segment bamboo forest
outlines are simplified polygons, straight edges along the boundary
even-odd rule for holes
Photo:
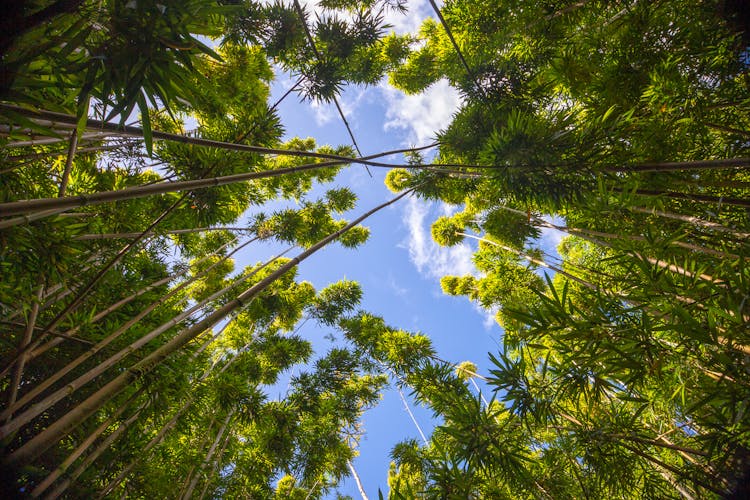
[[[744,0],[123,0],[31,0],[4,3],[0,34],[0,498],[247,499],[750,499],[750,266],[750,137],[750,12]],[[423,210],[425,244],[445,258],[429,278],[418,278],[404,234],[404,207]],[[422,103],[447,118],[419,121],[424,133],[400,137],[393,116],[420,111],[409,104],[383,111],[384,97]],[[300,112],[328,109],[333,139],[320,137]],[[403,314],[420,286],[427,300],[417,313]],[[435,102],[436,88],[455,96],[455,110]],[[441,334],[474,353],[471,360],[446,344]],[[376,285],[361,283],[359,271],[377,275]],[[385,129],[398,138],[388,143],[375,140]],[[364,451],[376,444],[388,448],[380,457]],[[395,412],[376,413],[392,399]],[[386,272],[382,261],[407,270]],[[377,282],[394,290],[384,299]]]

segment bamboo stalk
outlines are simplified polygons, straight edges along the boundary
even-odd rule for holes
[[[31,493],[32,498],[37,498],[57,480],[60,476],[64,474],[77,459],[101,436],[137,397],[146,390],[142,387],[131,396],[105,420],[68,455],[68,457],[39,484],[34,489]]]
[[[202,272],[180,284],[157,301],[148,306],[106,338],[94,346],[104,348],[130,327],[178,292],[199,278],[206,275],[214,267],[234,253],[234,251],[221,260]],[[41,382],[21,398],[16,405],[9,405],[0,415],[0,420],[10,416],[88,358],[83,358],[84,354]],[[167,277],[140,290],[105,309],[93,317],[90,322],[93,323],[102,319],[115,310],[154,288],[170,282],[175,278],[186,273],[188,268],[176,275]],[[58,337],[39,347],[34,347],[30,354],[30,360],[36,357],[62,342],[64,338]],[[66,337],[70,337],[78,332],[82,325],[78,325],[65,333]],[[216,253],[201,258],[198,262],[203,262]],[[217,252],[229,245],[231,241],[219,248]]]
[[[23,336],[21,340],[19,350],[23,352],[31,342],[33,333],[40,307],[41,300],[44,290],[42,279],[38,279],[38,290],[36,296],[36,300],[34,300]],[[15,369],[12,377],[10,389],[10,394],[7,407],[11,407],[15,404],[22,379],[24,367],[27,360],[27,355],[22,355],[15,363]]]
[[[707,221],[696,217],[670,212],[662,211],[651,208],[632,206],[627,208],[634,212],[652,215],[677,220],[708,229],[733,235],[741,241],[747,240],[750,236],[750,233],[739,232],[715,222]]]
[[[259,172],[251,172],[210,178],[134,187],[119,190],[94,193],[69,197],[18,201],[0,204],[0,216],[9,216],[27,213],[30,218],[36,217],[34,212],[38,210],[50,211],[55,210],[62,211],[73,208],[116,201],[120,201],[173,192],[191,191],[252,180],[275,177],[318,169],[335,167],[345,163],[352,163],[354,159],[342,159]],[[416,149],[401,149],[368,156],[364,159],[377,158],[383,156],[411,151]],[[24,216],[14,219],[19,224],[25,222]],[[368,165],[383,166],[374,162],[368,162]],[[357,161],[362,162],[364,158]]]
[[[234,299],[200,321],[184,330],[92,394],[85,400],[2,460],[5,465],[12,466],[30,462],[34,460],[95,412],[103,405],[140,377],[154,369],[158,364],[199,335],[216,324],[234,311],[248,304],[272,283],[312,255],[378,211],[394,203],[414,191],[411,189],[372,209],[337,231],[322,239],[317,243],[299,254],[288,262]]]
[[[188,500],[192,498],[192,494],[199,482],[202,471],[211,460],[222,439],[227,428],[235,412],[230,411],[222,425],[218,431],[215,439],[211,445],[202,464],[198,468],[198,470],[192,479],[182,497],[183,499]]]
[[[350,470],[355,481],[362,500],[369,500],[368,496],[367,496],[360,478],[358,473],[351,460],[347,460],[347,465]]]
[[[119,425],[118,428],[108,435],[98,447],[84,459],[82,463],[71,473],[67,479],[63,482],[52,492],[45,497],[50,500],[55,500],[84,472],[90,467],[92,463],[118,439],[139,417],[141,412],[146,406],[142,406],[130,417]]]
[[[177,422],[184,413],[192,404],[194,400],[195,392],[191,391],[182,405],[169,420],[157,433],[141,450],[140,454],[134,459],[112,480],[107,485],[99,494],[98,498],[100,499],[105,497],[125,479],[141,460],[149,456],[152,449],[161,443],[168,433],[177,423]],[[216,365],[214,364],[207,369],[198,380],[197,383],[199,384],[206,380],[213,370]],[[238,358],[238,353],[245,349],[240,349],[234,356],[226,362],[220,373],[221,373],[234,363]]]
[[[41,413],[104,373],[131,354],[189,317],[194,313],[248,280],[258,272],[277,259],[278,256],[224,288],[218,291],[149,332],[94,367],[74,380],[37,403],[0,428],[0,438],[15,432]],[[87,352],[81,355],[43,383],[45,389],[85,361],[96,354],[140,319],[134,321],[130,320],[125,326],[118,329]],[[39,394],[41,390],[35,390],[34,395]],[[210,267],[205,273],[210,271]]]
[[[75,155],[78,142],[78,130],[74,129],[71,134],[71,138],[70,138],[66,161],[59,188],[58,197],[64,197],[67,188],[72,167],[73,159]]]
[[[164,235],[172,235],[189,234],[201,232],[222,231],[231,231],[235,232],[248,231],[252,231],[252,228],[232,227],[200,227],[202,228],[180,229],[170,230],[160,234],[151,233],[151,235],[159,236]],[[133,232],[129,233],[113,233],[91,234],[86,234],[75,237],[74,239],[83,241],[90,240],[115,239],[128,239],[140,236],[143,232]]]
[[[232,435],[231,433],[226,433],[221,447],[214,460],[214,464],[212,467],[210,472],[206,475],[205,484],[203,490],[197,500],[202,500],[205,496],[212,481],[214,476],[218,471],[219,464],[220,464],[226,448]]]
[[[461,232],[457,232],[458,235],[470,238],[496,246],[512,253],[530,262],[549,269],[566,277],[592,290],[598,290],[597,286],[562,269],[535,258],[516,249],[481,237]]]
[[[401,149],[360,158],[343,157],[339,155],[295,150],[289,150],[223,142],[152,130],[152,137],[156,140],[162,140],[235,151],[312,158],[335,161],[339,164],[350,163],[356,163],[373,166],[383,166],[375,162],[369,160],[379,157],[431,148],[436,144],[421,147]],[[75,126],[77,120],[74,116],[46,111],[33,111],[19,107],[0,103],[0,110],[7,109],[31,119],[41,119]],[[98,131],[107,132],[113,135],[142,138],[143,134],[142,128],[130,126],[122,126],[97,120],[89,119],[86,126]],[[14,147],[13,143],[7,145],[4,147]]]

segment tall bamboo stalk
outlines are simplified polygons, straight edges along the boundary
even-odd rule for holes
[[[169,230],[159,234],[160,235],[175,235],[197,233],[201,232],[222,231],[240,232],[245,231],[252,231],[252,228],[234,227],[200,227],[202,228],[181,229]],[[114,239],[127,239],[140,236],[143,232],[132,232],[130,233],[113,233],[91,234],[86,234],[75,237],[76,240],[91,240]]]
[[[69,486],[99,458],[128,428],[139,418],[141,412],[145,407],[145,405],[136,410],[133,415],[119,425],[113,432],[109,434],[95,450],[85,457],[81,464],[52,492],[45,497],[47,500],[54,500],[60,497]]]
[[[335,167],[347,163],[352,163],[355,159],[338,157],[342,159],[259,172],[251,172],[211,178],[141,186],[62,198],[53,198],[10,202],[0,204],[0,216],[11,216],[21,214],[32,214],[27,217],[33,217],[36,211],[55,212],[83,206],[134,199],[160,194],[185,191],[191,191],[259,179],[275,177],[312,170]],[[388,169],[394,165],[371,162],[366,160],[399,153],[414,151],[421,148],[408,148],[371,155],[361,159],[357,159],[357,162],[375,166],[387,165]],[[26,222],[26,216],[0,222],[0,228],[16,225]]]
[[[77,378],[33,405],[8,423],[0,428],[0,438],[15,432],[28,423],[41,413],[72,394],[110,369],[134,352],[189,317],[194,313],[242,284],[278,258],[277,256],[261,266],[222,289],[218,291],[144,335]],[[45,389],[87,359],[93,356],[125,331],[137,321],[130,320],[125,327],[120,328],[91,349],[77,358],[44,382]],[[41,390],[35,390],[34,395],[39,394]]]
[[[41,346],[44,337],[40,335],[37,340],[16,355],[15,359],[28,353],[30,359],[34,359],[48,350],[58,345],[63,341],[72,339],[84,325],[80,324],[62,333],[46,332],[52,334],[56,337]],[[89,324],[97,322],[141,295],[146,293],[152,289],[170,282],[175,278],[184,275],[189,269],[185,270],[151,284],[135,292],[129,296],[111,305],[91,318]],[[141,319],[161,303],[198,278],[194,277],[180,284],[161,299],[162,302],[157,301],[146,307],[127,323],[127,329]],[[234,242],[234,240],[223,245],[212,253],[200,259],[199,264]],[[0,373],[1,377],[7,372],[7,367]],[[230,256],[225,256],[220,262]],[[199,276],[205,276],[205,272]],[[0,416],[0,421],[4,417]]]
[[[358,473],[351,460],[347,460],[347,465],[350,470],[355,481],[362,500],[369,500],[368,496],[367,496],[360,478]]]
[[[534,264],[547,268],[568,278],[590,289],[595,290],[599,289],[596,285],[574,275],[556,266],[547,263],[521,251],[516,249],[488,239],[462,232],[458,232],[456,234],[490,244],[512,253]]]
[[[77,459],[111,426],[136,398],[140,396],[145,391],[145,387],[142,387],[132,395],[104,421],[70,453],[68,457],[40,483],[34,489],[31,493],[31,497],[35,498],[39,496],[55,482],[59,477],[65,473]]]
[[[214,475],[218,473],[219,466],[221,462],[225,450],[232,436],[231,432],[227,432],[223,441],[222,445],[213,462],[214,463],[209,472],[205,477],[205,481],[204,487],[199,496],[197,500],[202,500],[205,496],[210,486],[213,479]]]
[[[411,189],[372,209],[337,231],[324,238],[314,245],[299,254],[281,267],[225,305],[192,326],[185,329],[163,345],[123,372],[30,440],[4,458],[3,462],[10,467],[33,461],[96,411],[124,389],[154,368],[173,353],[236,310],[248,304],[272,283],[312,255],[378,211],[394,203],[413,192]]]
[[[27,321],[27,325],[20,343],[19,351],[25,351],[27,347],[31,342],[33,333],[40,307],[40,304],[44,290],[43,282],[40,278],[38,281],[38,290]],[[23,355],[16,361],[15,368],[11,381],[10,391],[10,395],[8,400],[7,407],[12,407],[16,402],[22,379],[24,367],[27,360],[27,355]],[[0,417],[0,420],[6,419],[6,424],[11,415],[5,417]]]
[[[629,206],[627,209],[634,212],[658,216],[659,217],[676,220],[700,227],[719,232],[730,234],[735,237],[740,241],[747,241],[750,237],[750,233],[741,232],[724,226],[721,224],[709,221],[696,217],[650,208],[634,206]]]
[[[116,477],[110,481],[104,489],[99,494],[98,498],[104,498],[126,478],[138,464],[142,460],[148,457],[152,449],[161,443],[171,429],[175,426],[182,415],[187,411],[194,401],[195,391],[190,391],[182,405],[174,414],[166,424],[162,426],[155,436],[142,448],[140,452],[128,465],[124,467]],[[238,359],[238,354],[244,350],[244,348],[236,352],[225,364],[219,373],[223,373],[228,368]],[[209,367],[201,376],[195,384],[199,384],[206,380],[213,371],[216,364]]]
[[[198,484],[203,470],[211,460],[222,439],[227,428],[231,420],[234,415],[234,411],[230,411],[218,431],[215,439],[207,452],[205,457],[189,484],[182,497],[183,499],[188,500],[192,498],[192,494]]]

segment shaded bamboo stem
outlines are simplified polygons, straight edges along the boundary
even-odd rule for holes
[[[185,270],[151,284],[108,307],[91,318],[89,324],[97,322],[118,309],[140,296],[157,287],[168,283],[176,278],[185,274],[190,269]],[[56,337],[45,344],[40,346],[43,337],[40,336],[26,351],[30,351],[30,359],[34,359],[51,348],[57,346],[64,340],[71,340],[84,325],[80,324],[65,332],[54,334]],[[210,254],[200,259],[197,263],[202,263],[213,255],[228,246],[234,242],[229,242]],[[150,305],[136,316],[139,319],[145,316],[144,312],[147,313],[154,309]],[[187,283],[178,285],[176,289],[181,289],[196,278],[191,278]],[[93,345],[95,343],[86,341],[88,344]]]
[[[83,440],[79,446],[71,452],[69,456],[53,471],[31,492],[31,496],[35,498],[39,496],[47,489],[62,475],[67,471],[70,467],[112,424],[127,408],[138,396],[144,392],[145,388],[141,388],[135,393],[92,432],[87,438]]]
[[[74,129],[71,134],[67,155],[66,161],[59,188],[58,197],[62,197],[65,195],[68,184],[74,158],[78,142],[78,130]]]
[[[230,411],[218,431],[215,439],[207,451],[206,456],[203,462],[199,467],[188,486],[182,498],[188,500],[192,497],[192,494],[199,482],[202,471],[211,460],[222,439],[231,419],[234,415],[234,411]]]
[[[340,159],[262,172],[253,172],[210,178],[134,187],[118,190],[94,193],[69,197],[18,201],[0,204],[0,216],[8,216],[27,213],[32,215],[10,219],[18,224],[26,222],[26,218],[35,216],[34,211],[41,210],[51,214],[73,208],[110,202],[126,200],[173,192],[190,191],[258,179],[275,177],[323,168],[329,168],[356,161],[350,158]],[[364,159],[357,159],[358,164],[367,159],[417,150],[409,148],[405,149],[390,151],[369,156]],[[391,165],[367,161],[367,164],[376,166]]]
[[[562,269],[535,258],[516,249],[481,237],[462,232],[458,232],[459,235],[470,238],[496,246],[514,254],[530,262],[558,273],[592,290],[598,290],[597,286],[570,273]]]
[[[101,498],[105,497],[124,480],[137,465],[140,461],[149,456],[152,449],[161,443],[168,433],[176,424],[179,419],[192,404],[194,400],[195,392],[190,391],[182,405],[169,420],[145,446],[141,449],[141,453],[128,464],[99,494],[97,498]],[[216,365],[212,365],[204,372],[197,382],[199,384],[208,378]],[[238,358],[236,354],[227,361],[221,371],[222,372],[228,368]],[[243,350],[242,348],[238,353]]]
[[[37,403],[8,423],[0,428],[0,438],[16,431],[41,413],[104,373],[135,351],[186,319],[192,314],[246,281],[277,258],[277,257],[228,286],[218,291],[154,329],[108,358],[74,380]],[[85,361],[93,356],[118,337],[141,318],[136,317],[118,329],[91,349],[77,358],[41,384],[32,392],[27,395],[29,400],[38,394]],[[177,292],[174,290],[157,302],[162,303]],[[204,271],[201,276],[211,271],[211,267]]]
[[[621,446],[650,462],[657,465],[686,480],[691,481],[700,486],[712,492],[722,496],[726,494],[726,492],[705,481],[689,475],[679,469],[668,464],[659,459],[651,456],[637,448],[624,443],[620,443]]]
[[[405,152],[416,151],[433,147],[435,144],[417,148],[407,148],[360,158],[353,158],[332,154],[294,150],[289,150],[223,142],[152,130],[152,137],[156,140],[169,140],[169,141],[228,150],[285,156],[293,156],[335,161],[339,164],[350,163],[358,163],[373,166],[383,166],[368,160],[380,157]],[[74,126],[77,120],[74,116],[46,111],[33,111],[19,107],[0,103],[0,110],[7,109],[31,119],[42,119]],[[139,138],[143,138],[143,129],[138,127],[122,126],[97,120],[89,119],[86,127],[116,135]],[[14,144],[7,144],[6,147],[12,147]]]
[[[138,418],[141,412],[145,407],[145,405],[140,408],[130,417],[119,425],[113,432],[109,434],[95,450],[87,456],[81,464],[71,473],[69,477],[52,492],[45,499],[53,500],[57,499],[78,477],[90,467],[92,463],[117,440]]]
[[[44,290],[42,279],[39,279],[38,290],[30,312],[25,331],[20,343],[19,351],[25,351],[27,346],[31,343],[33,333],[40,307],[40,304]],[[11,381],[10,394],[7,407],[12,407],[16,402],[22,379],[24,367],[27,360],[27,355],[23,355],[15,362],[15,369]],[[4,417],[6,424],[11,415],[6,416],[8,417]]]
[[[205,496],[212,481],[214,476],[218,471],[219,465],[224,454],[226,448],[232,435],[231,433],[226,433],[221,447],[214,460],[214,463],[209,473],[206,475],[204,487],[198,499],[198,500],[202,500]]]
[[[636,189],[634,193],[642,196],[653,197],[666,197],[676,199],[682,199],[699,203],[704,203],[721,205],[723,204],[737,206],[745,208],[750,208],[750,200],[741,198],[707,195],[658,190]],[[624,192],[624,190],[617,188],[612,188],[614,192]]]
[[[235,232],[248,231],[252,231],[252,228],[234,227],[203,227],[199,228],[181,229],[170,230],[160,234],[151,233],[150,235],[158,236],[165,235],[172,235],[189,234],[201,232],[222,231],[230,231]],[[114,239],[125,239],[134,238],[140,236],[143,232],[133,232],[129,233],[113,233],[91,234],[86,234],[75,237],[76,240],[91,240]]]
[[[634,212],[652,215],[670,219],[677,220],[708,229],[733,235],[741,241],[746,240],[750,237],[750,233],[740,232],[734,230],[726,227],[721,224],[701,219],[696,217],[670,212],[662,211],[651,208],[633,206],[627,208]]]

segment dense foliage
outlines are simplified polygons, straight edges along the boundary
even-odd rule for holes
[[[354,470],[361,418],[390,383],[433,411],[438,425],[428,440],[397,443],[388,480],[390,498],[744,498],[750,478],[750,270],[750,80],[745,19],[732,2],[449,1],[413,35],[387,34],[383,12],[409,8],[401,1],[322,1],[314,14],[296,2],[59,0],[19,3],[2,20],[0,91],[0,332],[2,483],[7,497],[322,498]],[[455,206],[456,211],[433,222],[433,239],[442,246],[477,240],[473,275],[442,277],[442,289],[491,309],[504,330],[502,349],[489,355],[494,369],[482,376],[471,362],[456,366],[440,358],[427,336],[393,328],[376,315],[357,310],[362,291],[346,279],[319,290],[295,277],[297,265],[333,241],[355,248],[369,237],[364,218],[409,194]],[[331,187],[315,200],[310,189],[333,181],[341,168],[361,160],[357,145],[329,147],[298,137],[282,143],[283,127],[269,98],[274,63],[299,77],[294,89],[306,99],[334,101],[346,84],[375,84],[384,77],[406,93],[420,93],[444,77],[462,93],[463,105],[439,136],[438,155],[429,163],[410,150],[407,168],[392,168],[385,183],[400,195],[351,222],[336,218],[355,207],[356,196],[349,188]],[[318,358],[297,331],[307,320],[344,333],[342,344]],[[289,250],[271,259],[235,271],[233,257],[245,247],[270,241]],[[545,254],[537,240],[548,229],[568,234],[554,255]],[[288,378],[286,395],[271,400],[270,389]],[[245,213],[253,213],[251,225],[236,226]]]

